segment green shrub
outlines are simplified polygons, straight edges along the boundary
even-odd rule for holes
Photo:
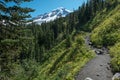
[[[110,54],[112,58],[111,63],[112,67],[114,72],[120,72],[120,42],[118,43],[116,43],[115,46],[111,47],[110,50]]]
[[[113,14],[111,16],[107,16],[109,17],[104,19],[106,20],[102,20],[104,21],[100,23],[92,32],[91,39],[94,44],[99,47],[100,45],[100,47],[103,46],[111,46],[115,44],[116,42],[120,41],[120,34],[119,36],[120,32],[120,25],[119,27],[120,23],[120,13],[118,12],[119,8],[119,5],[117,8],[112,11],[107,15]],[[117,12],[114,12],[115,11]]]

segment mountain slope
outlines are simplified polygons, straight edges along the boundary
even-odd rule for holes
[[[36,79],[44,80],[48,79],[46,80],[74,80],[74,78],[76,74],[79,70],[80,69],[92,58],[93,58],[93,54],[92,56],[91,54],[95,53],[87,47],[84,42],[84,37],[87,35],[85,34],[79,33],[81,34],[73,35],[77,38],[76,39],[72,38],[74,39],[70,40],[71,44],[71,46],[66,48],[66,40],[65,40],[59,44],[49,52],[46,55],[50,54],[49,55],[49,59],[41,66],[40,66],[39,70],[39,75]],[[109,48],[111,54],[111,51],[112,49],[112,52],[116,49],[115,46],[116,48],[117,46],[119,50],[119,44],[116,44],[114,47],[113,45],[112,43],[113,49],[112,46],[110,50],[109,45],[101,45],[101,42],[108,41],[109,43],[109,40],[107,40],[101,36],[111,37],[111,35],[115,33],[109,31],[117,31],[115,32],[118,33],[120,32],[116,32],[119,31],[119,20],[120,20],[118,16],[120,15],[119,10],[120,6],[118,6],[113,8],[111,9],[113,10],[109,9],[105,8],[105,9],[98,12],[97,13],[93,19],[82,26],[85,27],[87,32],[87,28],[88,29],[89,29],[88,31],[92,31],[91,37],[91,41],[92,41],[94,46],[100,47],[104,46]],[[115,71],[119,71],[119,58],[115,58],[120,54],[116,54],[119,52],[114,52],[117,56],[112,59],[112,63],[113,71],[116,67],[118,69]],[[118,25],[115,29],[112,27],[114,27],[111,22],[116,22],[113,24]],[[102,58],[106,59],[104,58],[108,57],[107,58],[110,56],[107,56],[102,55]],[[109,62],[109,59],[108,59],[105,61]],[[81,45],[81,40],[83,40],[82,44]],[[104,31],[108,32],[107,34],[106,32],[105,34]],[[114,41],[112,38],[111,42]],[[111,34],[109,35],[108,33],[110,32]],[[114,40],[119,40],[118,38]],[[71,35],[72,37],[74,36],[72,35]],[[83,38],[78,38],[81,37]],[[80,39],[80,44],[79,42]],[[85,31],[84,33],[86,33]],[[69,42],[68,40],[67,42]],[[82,29],[81,30],[82,32]],[[79,40],[76,40],[77,39]]]
[[[44,79],[51,80],[62,80],[60,79],[64,80],[68,79],[69,80],[74,80],[75,75],[78,71],[80,69],[81,71],[81,69],[86,63],[88,61],[92,58],[94,57],[91,54],[95,53],[92,51],[91,53],[91,50],[85,46],[85,45],[84,41],[83,41],[81,45],[81,41],[80,41],[80,45],[77,41],[81,40],[84,40],[85,34],[80,34],[82,33],[75,35],[75,37],[77,39],[72,39],[74,40],[70,41],[71,42],[71,46],[70,47],[66,49],[65,44],[66,46],[66,41],[64,41],[61,43],[55,48],[48,53],[50,54],[54,54],[50,56],[48,61],[45,62],[40,68],[39,76],[36,79],[46,80]],[[101,11],[93,18],[91,22],[89,22],[84,25],[85,27],[87,26],[88,28],[86,29],[90,29],[90,27],[92,31],[91,36],[91,40],[93,43],[93,45],[99,47],[99,48],[103,46],[107,47],[110,49],[110,53],[113,58],[111,62],[113,70],[118,72],[120,71],[119,68],[120,65],[119,64],[120,58],[118,57],[119,55],[119,24],[120,26],[119,18],[120,14],[119,9],[120,11],[120,6],[116,6],[118,7],[113,8],[113,10],[108,10],[108,11],[105,9]],[[107,59],[106,60],[108,63],[109,61],[109,56],[106,56],[102,55],[102,57],[100,56],[97,58],[99,59],[103,58],[103,61],[106,57]],[[106,44],[101,42],[104,42],[105,40]],[[112,40],[114,44],[110,44],[112,43]],[[97,21],[97,22],[94,21],[98,20]],[[78,38],[81,37],[83,38]],[[45,77],[48,76],[47,78]],[[67,42],[69,42],[68,40]],[[88,26],[89,25],[91,26]],[[106,37],[103,37],[104,36]],[[114,45],[115,44],[117,45]],[[90,54],[89,52],[90,51]]]
[[[89,47],[85,45],[85,38],[88,32],[92,32],[90,41],[91,40],[93,44],[92,45],[99,48],[104,47],[102,46],[109,48],[112,59],[111,63],[112,65],[113,71],[118,72],[120,72],[120,35],[119,37],[120,31],[120,4],[118,7],[115,1],[118,1],[116,0],[88,0],[87,4],[83,4],[79,9],[79,10],[72,13],[65,17],[66,18],[63,17],[47,23],[43,23],[42,25],[31,24],[26,26],[27,25],[11,26],[1,26],[0,29],[1,32],[0,37],[0,69],[0,78],[4,79],[5,80],[74,80],[76,74],[83,66],[95,56],[94,51],[89,48]],[[103,57],[104,59],[104,55],[102,55]],[[102,61],[103,63],[103,60],[99,60]],[[109,1],[107,2],[104,1]]]
[[[117,7],[112,10],[108,13],[109,12],[104,12],[102,16],[107,15],[105,16],[103,21],[100,21],[100,23],[95,28],[92,32],[91,36],[91,40],[94,44],[95,45],[98,47],[106,46],[107,47],[111,50],[109,51],[112,58],[111,63],[112,68],[114,72],[119,72],[120,70],[120,45],[119,47],[120,43],[120,5],[117,6]],[[100,17],[102,15],[97,15],[96,18]]]
[[[47,61],[43,64],[42,63],[42,67],[41,65],[39,69],[39,74],[37,78],[34,80],[74,80],[74,77],[78,70],[82,68],[90,59],[94,57],[94,52],[88,48],[86,46],[84,43],[84,36],[82,35],[86,35],[82,33],[76,34],[75,32],[74,37],[72,34],[69,39],[67,39],[63,41],[58,45],[46,54],[47,55],[49,55],[49,57]],[[70,38],[70,47],[66,47],[68,46],[68,43]],[[73,40],[71,39],[73,36]]]
[[[82,80],[86,79],[85,80],[89,79],[92,80],[90,79],[97,80],[110,80],[112,79],[112,75],[111,71],[112,71],[115,73],[120,71],[120,5],[119,5],[109,10],[106,10],[106,8],[98,13],[97,14],[93,19],[83,26],[85,31],[87,31],[87,30],[92,32],[91,35],[91,40],[87,40],[89,41],[93,41],[91,42],[90,42],[93,50],[95,47],[95,50],[98,48],[101,49],[102,51],[101,53],[104,55],[98,55],[92,60],[88,63],[87,63],[85,67],[81,70],[80,71],[77,77],[76,76],[76,80]],[[109,49],[109,51],[106,51],[110,53],[110,55],[108,54],[104,53],[103,49],[100,48],[102,48],[105,47]],[[110,56],[111,56],[112,59],[110,59]],[[114,80],[118,80],[120,79],[116,79]],[[111,63],[111,65],[108,64]],[[98,51],[95,51],[96,52]],[[112,70],[111,69],[112,67]]]
[[[59,8],[55,9],[52,11],[51,12],[39,15],[37,17],[33,18],[33,22],[40,24],[45,22],[49,22],[54,20],[60,17],[64,17],[70,13],[73,12],[62,7]]]

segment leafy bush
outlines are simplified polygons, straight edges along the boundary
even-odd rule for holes
[[[30,61],[26,60],[21,61],[23,62],[21,66],[17,64],[12,65],[14,66],[14,70],[13,68],[14,71],[11,72],[13,72],[12,76],[13,74],[12,79],[13,80],[33,80],[38,74],[38,65],[37,67],[38,63],[37,65],[36,61],[32,60],[28,60]]]
[[[115,46],[111,47],[110,50],[110,54],[112,58],[111,63],[112,67],[114,72],[120,72],[120,42],[118,43],[116,43]]]
[[[120,41],[120,34],[119,36],[120,32],[119,30],[120,30],[119,24],[120,26],[120,14],[117,10],[119,10],[120,7],[118,5],[117,9],[115,9],[116,13],[114,13],[114,10],[112,11],[113,13],[111,13],[108,15],[113,14],[107,18],[101,23],[98,25],[99,26],[95,28],[92,32],[91,39],[93,43],[99,47],[100,45],[100,47],[103,46],[111,46],[115,44],[116,42]]]
[[[114,72],[120,72],[120,14],[119,9],[120,11],[120,5],[118,6],[109,12],[109,14],[105,17],[104,18],[102,22],[101,20],[101,24],[100,22],[92,32],[91,36],[91,40],[95,46],[96,45],[97,47],[108,46],[106,47],[110,48],[110,54],[112,58],[111,63],[112,68]]]

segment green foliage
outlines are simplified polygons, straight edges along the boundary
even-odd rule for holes
[[[36,62],[37,61],[31,60],[27,61],[29,60],[24,60],[23,59],[22,64],[21,66],[17,64],[13,64],[14,67],[13,68],[11,72],[11,76],[12,76],[11,80],[22,80],[20,79],[25,80],[33,80],[33,78],[35,78],[38,74],[38,69],[37,71],[38,67],[37,69],[38,65]]]
[[[114,79],[115,80],[120,80],[120,79],[116,79],[118,78]]]
[[[114,72],[119,72],[120,70],[120,42],[118,43],[117,43],[112,47],[110,49],[110,54],[112,58],[111,63],[112,67]]]
[[[69,35],[66,40],[66,48],[69,48],[71,45],[71,39]]]
[[[111,67],[112,65],[113,72],[119,72],[120,70],[120,34],[119,36],[120,32],[120,13],[119,11],[120,7],[118,4],[118,6],[114,8],[115,9],[109,11],[109,14],[106,13],[105,16],[102,20],[104,21],[100,21],[98,25],[97,23],[97,27],[96,25],[95,28],[92,32],[91,37],[91,39],[95,46],[96,45],[98,47],[107,46],[110,50],[110,54],[112,58],[111,63]],[[99,15],[95,18],[100,18],[98,17],[103,16],[105,15]],[[94,28],[94,25],[93,26]]]
[[[1,46],[9,46],[10,47],[14,46],[14,47],[18,45],[19,44],[19,40],[7,39],[3,40],[1,40]]]
[[[4,1],[0,1],[0,20],[4,19],[7,23],[8,20],[15,22],[17,25],[10,24],[5,26],[6,25],[0,24],[0,33],[1,31],[0,38],[0,77],[4,80],[74,80],[74,77],[79,70],[91,59],[95,56],[93,51],[86,47],[84,39],[86,32],[83,31],[92,31],[91,38],[92,42],[98,47],[105,46],[111,46],[110,49],[110,53],[112,57],[113,58],[111,62],[113,69],[113,71],[120,71],[120,61],[119,53],[120,43],[119,45],[120,39],[120,26],[119,28],[120,22],[120,12],[119,14],[120,7],[117,2],[118,0],[90,0],[86,3],[85,3],[77,10],[63,18],[59,18],[53,21],[39,25],[35,24],[25,25],[22,24],[27,21],[24,19],[29,16],[29,12],[34,11],[30,8],[23,8],[18,5],[23,2],[28,2],[32,0],[2,0]],[[8,7],[4,4],[6,4],[11,1],[15,3],[15,5]],[[6,12],[9,15],[5,15]],[[18,21],[20,21],[20,24],[18,24]]]
[[[89,49],[86,49],[86,47],[84,43],[84,39],[83,35],[79,34],[75,34],[73,40],[71,40],[71,46],[68,48],[66,48],[66,40],[65,40],[62,42],[57,46],[48,52],[48,56],[50,54],[52,54],[45,63],[40,66],[39,74],[37,78],[34,80],[46,80],[44,79],[51,80],[63,80],[65,79],[70,80],[74,80],[74,77],[79,70],[80,69],[92,58],[94,57],[94,52]]]
[[[1,12],[0,13],[0,20],[4,20],[8,22],[9,22],[9,20],[14,22],[14,23],[18,24],[18,20],[19,22],[19,23],[26,19],[27,18],[29,18],[31,16],[27,13],[31,12],[35,11],[34,10],[30,8],[24,7],[26,8],[24,8],[19,5],[23,2],[29,2],[32,0],[17,0],[19,1],[15,0],[2,0],[4,1],[0,1],[0,11],[3,11]],[[15,5],[7,6],[9,2],[13,2],[14,4]]]
[[[98,46],[109,46],[113,45],[117,42],[120,41],[120,36],[119,35],[120,33],[119,28],[120,30],[119,24],[120,26],[120,14],[118,10],[120,9],[119,5],[118,7],[117,7],[112,11],[111,12],[107,18],[105,18],[105,20],[99,24],[97,28],[95,28],[92,32],[91,38],[93,43]]]

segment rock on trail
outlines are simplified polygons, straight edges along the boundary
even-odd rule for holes
[[[92,43],[91,44],[90,39],[88,35],[85,39],[86,46],[87,46],[92,49],[96,52],[96,57],[90,61],[81,69],[77,75],[76,74],[75,80],[112,80],[113,75],[111,71],[110,64],[109,66],[110,62],[110,57],[108,53],[107,55],[108,51],[106,48],[104,48],[100,49],[96,48],[91,45]]]

